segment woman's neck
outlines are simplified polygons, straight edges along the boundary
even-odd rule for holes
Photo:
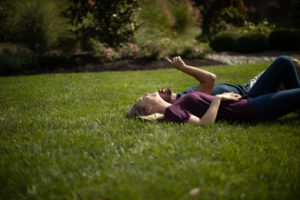
[[[170,106],[173,105],[165,101],[163,101],[156,107],[155,112],[156,113],[160,113],[164,114],[166,109]]]

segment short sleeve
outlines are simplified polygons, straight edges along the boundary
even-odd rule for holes
[[[182,109],[178,106],[170,105],[165,111],[165,119],[166,119],[172,122],[182,123],[183,122],[187,122],[189,119],[191,115],[191,113],[186,110]]]

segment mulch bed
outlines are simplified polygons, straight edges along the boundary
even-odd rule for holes
[[[161,69],[172,68],[169,63],[167,63],[164,59],[160,60],[148,59],[126,59],[118,60],[110,62],[102,62],[92,57],[85,55],[77,55],[67,62],[63,62],[54,64],[44,63],[42,68],[33,70],[24,71],[13,75],[28,75],[33,74],[56,73],[67,73],[92,72],[115,71],[121,71],[142,70],[152,70]],[[183,58],[186,64],[194,66],[202,66],[219,65],[223,65],[224,63],[217,61],[209,59],[204,58],[198,59],[193,59]]]
[[[103,63],[86,63],[85,65],[77,67],[73,70],[80,72],[91,72],[110,71],[118,71],[139,70],[152,70],[157,69],[172,68],[169,63],[168,63],[164,60],[141,59],[140,59],[122,59],[124,60],[119,60],[111,62]],[[196,66],[201,66],[218,65],[225,64],[220,62],[209,59],[184,59],[185,63],[189,65]]]

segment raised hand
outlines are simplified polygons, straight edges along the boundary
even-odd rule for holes
[[[181,69],[185,67],[186,65],[183,60],[182,60],[180,56],[177,56],[172,59],[172,60],[170,59],[166,56],[165,58],[167,61],[168,62],[175,68],[177,69]]]

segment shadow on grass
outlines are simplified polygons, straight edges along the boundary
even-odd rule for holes
[[[300,124],[300,112],[294,112],[276,119],[261,121],[263,120],[245,121],[236,121],[226,120],[226,124],[227,123],[230,125],[236,125],[241,126],[245,128],[258,125],[261,124],[266,126],[279,125],[295,126],[299,126]]]
[[[247,121],[226,120],[220,120],[215,123],[222,122],[224,122],[229,125],[234,126],[240,126],[246,128],[259,125],[259,124],[267,126],[277,125],[296,126],[298,127],[300,124],[300,112],[294,112],[284,116],[277,119],[268,120],[264,121],[259,120]],[[164,119],[154,120],[153,121],[137,118],[130,117],[127,115],[125,115],[125,117],[132,120],[136,120],[145,123],[168,123],[171,125],[175,123]],[[185,123],[181,123],[179,124],[183,124]]]

